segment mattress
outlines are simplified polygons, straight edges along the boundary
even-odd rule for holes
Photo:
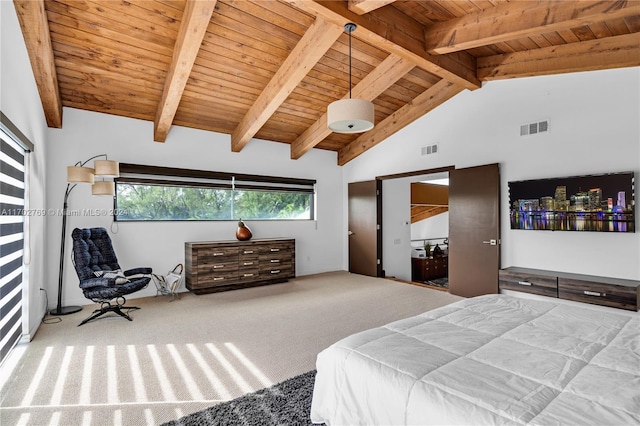
[[[311,421],[329,425],[468,424],[585,425],[640,425],[640,317],[636,314],[575,304],[527,299],[505,295],[489,295],[464,300],[406,319],[350,336],[322,351],[317,357],[317,372],[311,408]]]

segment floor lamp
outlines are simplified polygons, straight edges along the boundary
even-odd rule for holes
[[[101,154],[90,158],[83,162],[79,162],[72,166],[67,167],[67,185],[64,197],[62,230],[60,256],[57,307],[49,312],[55,316],[72,314],[79,311],[83,308],[79,306],[62,306],[63,275],[65,254],[67,211],[69,194],[79,183],[92,183],[92,195],[109,195],[113,196],[115,193],[115,185],[113,181],[95,181],[96,176],[103,178],[111,178],[119,176],[119,164],[115,161],[108,160],[106,154]],[[98,160],[94,161],[94,168],[84,167],[88,162],[103,157],[105,160]]]

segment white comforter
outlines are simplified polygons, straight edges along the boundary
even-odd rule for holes
[[[640,317],[635,314],[501,295],[490,295],[465,300],[413,317],[353,335],[336,343],[319,354],[311,412],[311,421],[331,425],[462,424],[466,425],[497,424],[573,425],[640,425]]]

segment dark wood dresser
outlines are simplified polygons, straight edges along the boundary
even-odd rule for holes
[[[425,282],[433,279],[446,277],[448,273],[448,256],[436,256],[428,258],[418,258],[412,257],[412,281]]]
[[[195,293],[200,294],[284,282],[291,278],[295,277],[295,239],[257,239],[248,241],[236,241],[185,242],[185,276],[186,288]]]
[[[639,309],[640,291],[640,281],[559,272],[515,267],[510,267],[499,270],[499,283],[500,289],[512,290],[587,303],[635,311]]]

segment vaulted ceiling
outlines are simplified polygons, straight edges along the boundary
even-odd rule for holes
[[[57,128],[63,127],[62,106],[151,121],[154,125],[154,141],[164,142],[175,125],[231,134],[231,151],[240,152],[253,137],[291,145],[291,158],[297,159],[313,148],[336,151],[341,166],[464,90],[481,90],[482,81],[633,66],[640,66],[640,0],[577,1],[489,0],[351,0],[347,1],[271,0],[14,0],[48,125]],[[359,25],[352,35],[352,96],[372,100],[375,106],[375,128],[363,134],[338,134],[327,130],[326,109],[330,102],[349,96],[349,42],[343,26],[350,21]]]

